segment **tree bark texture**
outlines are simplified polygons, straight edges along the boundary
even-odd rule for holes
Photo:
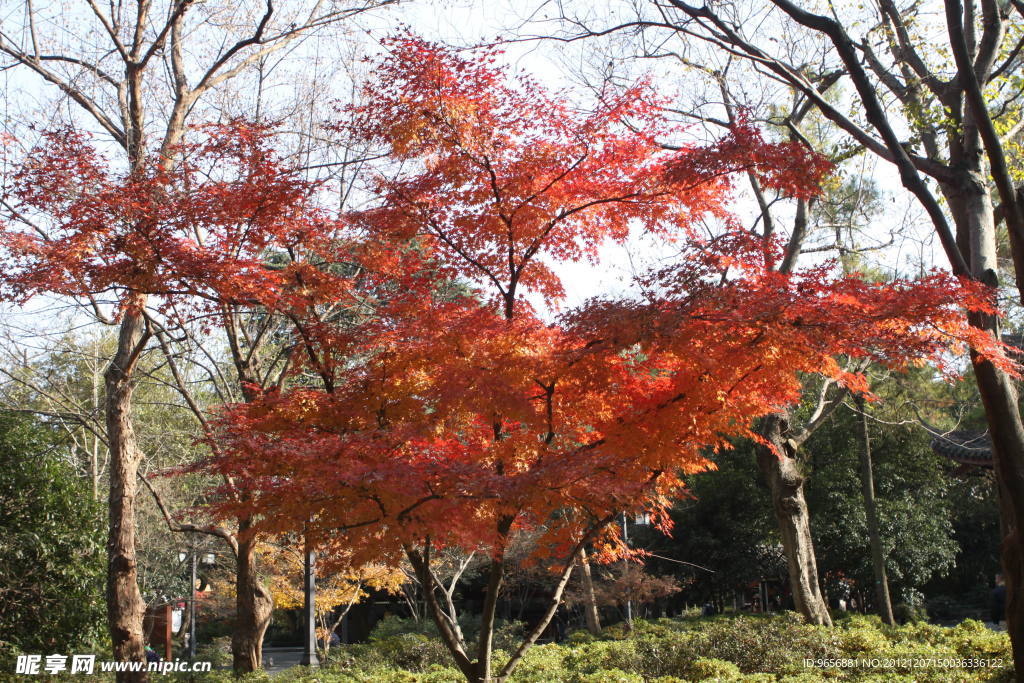
[[[262,669],[262,647],[265,634],[272,618],[273,598],[261,579],[255,567],[255,551],[258,544],[257,538],[248,533],[252,525],[252,518],[238,518],[237,551],[235,584],[236,596],[236,615],[232,639],[233,671],[238,675]],[[251,373],[251,364],[243,361],[240,353],[235,353],[235,361],[244,400],[248,403],[256,399],[257,393],[253,387],[258,386],[258,378]],[[231,339],[233,354],[237,347],[233,335]]]
[[[133,375],[137,360],[139,347],[145,337],[145,325],[141,309],[145,302],[145,296],[136,296],[129,303],[121,321],[117,350],[105,374],[106,403],[105,414],[110,449],[108,553],[106,592],[107,613],[114,661],[145,662],[143,631],[144,602],[138,586],[135,524],[136,516],[138,470],[142,457],[132,425],[131,404],[134,382]],[[120,682],[148,681],[148,673],[142,672],[117,672],[116,679]]]
[[[1015,670],[1020,672],[1024,671],[1024,533],[1024,430],[1018,405],[1018,395],[1012,379],[989,362],[983,361],[975,365],[975,375],[984,406],[993,446],[999,494],[1002,537],[1002,564],[1007,593],[1006,615],[1008,632],[1013,646]]]
[[[992,442],[999,496],[1001,528],[1003,534],[1001,552],[1007,595],[1006,615],[1008,632],[1013,647],[1015,670],[1024,672],[1024,432],[1015,380],[988,361],[973,358],[973,368]],[[976,133],[969,115],[965,123],[964,147],[955,149],[953,159],[960,162],[959,183],[942,185],[943,194],[950,200],[950,206],[957,228],[958,244],[967,249],[972,278],[990,285],[997,286],[999,269],[996,245],[996,227],[990,189],[985,181],[984,162],[980,156]],[[971,312],[969,319],[972,325],[1000,338],[999,320],[994,316]]]
[[[808,623],[831,626],[832,622],[820,589],[807,506],[804,493],[804,478],[787,442],[786,434],[788,421],[784,415],[776,414],[765,418],[760,432],[778,452],[760,444],[757,449],[758,465],[770,489],[773,509],[780,531],[784,553],[786,557],[791,591],[796,609]]]
[[[240,520],[236,576],[236,621],[232,636],[233,669],[236,674],[252,672],[262,667],[262,646],[265,633],[270,623],[273,609],[273,598],[261,581],[256,571],[254,559],[257,542],[255,538],[248,537],[245,532],[251,524],[251,520]]]
[[[476,675],[479,681],[487,682],[492,680],[492,654],[495,616],[505,571],[505,562],[502,555],[491,560],[489,571],[489,575],[479,633],[477,647]]]

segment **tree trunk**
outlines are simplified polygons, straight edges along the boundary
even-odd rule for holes
[[[992,444],[999,495],[1002,538],[1001,555],[1007,594],[1006,614],[1007,630],[1011,640],[1016,672],[1024,671],[1024,433],[1017,390],[1013,379],[991,363],[974,357],[973,367],[977,385],[983,403]],[[964,161],[959,185],[942,185],[958,229],[958,243],[968,245],[971,273],[974,278],[992,286],[998,285],[998,265],[996,245],[996,229],[990,194],[980,155],[973,153],[976,147],[970,147],[957,158]],[[994,316],[971,312],[968,317],[972,325],[1000,338],[999,320]],[[969,141],[975,138],[965,134]]]
[[[270,623],[273,609],[273,599],[262,583],[255,569],[254,560],[256,538],[250,538],[244,533],[251,525],[251,520],[242,518],[239,522],[239,534],[236,577],[236,621],[232,636],[233,670],[238,674],[255,671],[262,667],[262,646],[264,635]]]
[[[1018,405],[1018,395],[1012,379],[986,360],[975,364],[975,375],[984,405],[993,447],[999,493],[1002,540],[1002,561],[1007,597],[1006,612],[1007,628],[1013,647],[1015,669],[1024,673],[1024,555],[1024,539],[1021,534],[1024,527],[1024,430]]]
[[[879,613],[883,621],[890,626],[895,625],[887,575],[884,553],[880,536],[873,480],[873,472],[869,430],[864,397],[859,394],[856,398],[857,407],[860,412],[859,421],[862,442],[860,455],[861,463],[861,481],[875,584],[875,594]]]
[[[777,450],[778,454],[766,446],[757,446],[758,465],[770,488],[773,508],[780,530],[783,548],[787,561],[791,590],[796,608],[808,623],[831,626],[832,622],[819,586],[814,549],[810,530],[809,515],[803,490],[804,478],[792,454],[785,435],[788,423],[785,415],[777,414],[765,418],[760,432]]]
[[[505,567],[504,556],[499,556],[491,560],[489,576],[479,631],[477,647],[477,660],[475,664],[475,672],[477,680],[483,683],[492,681],[492,664],[494,625],[495,616],[498,600],[504,577]],[[507,525],[503,524],[503,531],[507,532]]]
[[[178,646],[181,651],[185,651],[188,646],[188,640],[190,632],[191,618],[191,613],[187,606],[182,611],[182,615],[179,629],[176,638]]]
[[[591,569],[585,550],[581,549],[579,566],[582,578],[583,592],[583,608],[586,626],[590,633],[596,635],[600,634],[601,630],[600,618],[595,595]]]
[[[109,631],[111,635],[113,660],[146,663],[142,628],[145,605],[138,586],[135,530],[137,479],[141,456],[133,429],[131,403],[134,386],[133,374],[146,331],[141,310],[146,301],[144,296],[137,295],[128,300],[120,327],[117,350],[105,374],[106,403],[105,413],[110,453],[109,492],[109,529],[107,546],[108,560],[106,595]],[[142,672],[118,672],[115,679],[119,681],[148,681],[148,673]]]
[[[255,551],[259,540],[248,533],[252,526],[252,518],[238,518],[236,573],[235,577],[236,611],[232,640],[233,671],[237,674],[249,673],[262,668],[262,646],[265,633],[271,621],[273,610],[273,598],[262,582],[255,567]],[[249,404],[259,396],[255,388],[259,384],[259,378],[251,372],[251,363],[243,359],[233,335],[235,320],[227,317],[226,326],[230,331],[229,338],[243,398]]]

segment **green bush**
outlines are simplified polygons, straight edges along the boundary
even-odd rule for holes
[[[1013,681],[1012,658],[1007,634],[990,630],[978,621],[966,621],[952,629],[918,622],[896,627],[885,627],[876,616],[851,615],[838,620],[834,629],[804,624],[795,614],[770,616],[752,615],[636,621],[632,630],[612,627],[598,637],[574,633],[562,644],[537,645],[529,650],[513,675],[510,683],[641,683],[682,683],[686,681],[723,681],[808,683],[824,680],[887,681]],[[374,632],[371,643],[338,647],[329,668],[316,673],[315,680],[323,682],[442,683],[462,680],[440,640],[428,634],[414,632],[404,620],[390,620]],[[912,666],[906,662],[941,659],[1003,660],[1003,669]],[[904,660],[901,666],[849,667],[805,666],[806,659]],[[495,670],[507,662],[509,650],[494,651]],[[274,678],[281,683],[308,680],[290,672]]]
[[[432,639],[440,640],[439,632],[432,619],[413,620],[392,615],[388,615],[378,622],[371,633],[369,639],[371,643],[380,643],[397,636],[420,635]],[[514,651],[522,641],[524,633],[524,625],[519,622],[509,622],[499,619],[495,623],[493,648]],[[479,633],[480,615],[464,615],[458,620],[467,644],[472,649]]]
[[[197,639],[196,657],[196,661],[207,661],[211,662],[213,668],[218,669],[232,666],[233,659],[231,649],[231,640],[230,636],[222,636],[215,639],[211,642],[200,645]]]
[[[644,678],[637,674],[624,671],[620,669],[606,669],[587,674],[583,674],[578,676],[573,679],[574,683],[644,683]]]
[[[567,671],[565,660],[570,648],[552,644],[533,646],[526,654],[516,670],[515,678],[518,683],[545,683],[562,679]]]
[[[77,475],[76,470],[59,456],[68,447],[64,438],[49,426],[30,418],[0,413],[0,536],[0,671],[13,672],[17,654],[96,652],[105,647],[108,637],[104,626],[105,520],[102,506],[93,499],[89,484]]]
[[[393,668],[417,672],[427,671],[432,666],[447,666],[451,664],[451,656],[444,644],[438,639],[415,633],[405,633],[374,640],[372,649],[366,651],[366,655],[375,661],[383,661]]]
[[[901,624],[921,622],[926,621],[928,616],[926,608],[922,606],[915,606],[900,602],[893,606],[894,619]]]
[[[688,677],[695,680],[706,680],[710,679],[724,681],[736,680],[741,678],[742,674],[738,666],[732,662],[711,658],[697,658],[690,666],[688,672]]]

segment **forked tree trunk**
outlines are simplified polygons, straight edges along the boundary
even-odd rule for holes
[[[500,556],[491,560],[488,588],[481,624],[477,659],[470,659],[466,645],[452,628],[435,594],[438,587],[430,570],[431,561],[429,547],[422,551],[409,547],[404,550],[422,586],[427,609],[439,631],[442,641],[452,655],[457,667],[469,683],[502,683],[509,678],[524,656],[550,624],[562,601],[562,597],[582,547],[598,529],[603,528],[615,518],[613,514],[600,522],[583,538],[568,558],[554,587],[546,609],[540,620],[527,632],[523,640],[500,671],[495,674],[491,669],[491,664],[494,623],[494,614],[505,570],[504,561]],[[503,533],[507,533],[509,526],[504,526]]]
[[[143,635],[143,619],[145,607],[138,585],[135,529],[137,482],[138,470],[142,457],[132,425],[131,402],[134,385],[133,373],[138,359],[138,351],[146,333],[142,310],[146,298],[138,294],[129,301],[120,325],[117,350],[105,374],[106,405],[105,413],[110,452],[108,554],[106,597],[109,630],[111,635],[113,660],[125,662],[146,662]],[[141,672],[117,672],[116,678],[118,682],[148,680],[148,673]]]
[[[807,506],[804,494],[804,478],[787,442],[786,435],[787,418],[783,415],[778,414],[765,417],[760,432],[777,450],[778,455],[766,446],[757,446],[758,465],[770,489],[773,509],[780,531],[784,553],[786,557],[791,590],[796,608],[808,623],[831,626],[832,622],[820,589]]]
[[[859,423],[862,443],[860,452],[862,493],[864,503],[875,584],[875,596],[880,616],[885,623],[891,626],[895,624],[887,576],[886,563],[880,534],[873,480],[873,470],[868,420],[864,398],[858,394],[856,401],[859,412]]]
[[[233,669],[235,673],[246,673],[255,671],[262,667],[262,646],[265,633],[270,623],[273,609],[273,598],[261,581],[256,571],[254,559],[257,540],[246,536],[246,532],[251,525],[251,520],[242,518],[239,522],[239,533],[236,576],[236,621],[232,636]]]

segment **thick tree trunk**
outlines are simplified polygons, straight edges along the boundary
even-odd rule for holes
[[[255,552],[258,542],[256,537],[249,534],[252,524],[252,518],[238,518],[235,586],[236,594],[236,612],[232,640],[233,671],[237,674],[249,673],[262,668],[262,643],[273,614],[273,597],[262,582],[255,567]],[[239,382],[244,400],[248,403],[254,401],[259,394],[254,388],[259,385],[259,378],[251,372],[252,364],[244,359],[238,349],[234,328],[235,320],[227,317],[226,326],[229,331],[229,338],[239,376]]]
[[[1014,380],[991,363],[974,358],[973,368],[984,408],[992,442],[999,496],[1001,529],[1003,535],[1001,548],[1003,571],[1007,592],[1006,616],[1008,633],[1011,640],[1016,672],[1024,672],[1024,433],[1017,390]],[[995,244],[995,223],[987,187],[972,176],[966,184],[965,223],[971,228],[971,264],[974,277],[990,285],[996,285],[998,269]],[[1000,338],[999,321],[994,316],[969,314],[971,324]]]
[[[233,670],[238,674],[252,672],[262,667],[262,644],[265,633],[270,623],[273,609],[273,599],[259,578],[254,565],[256,539],[246,537],[245,531],[251,526],[251,520],[242,518],[239,522],[239,535],[236,576],[236,622],[232,636]]]
[[[796,608],[808,623],[831,626],[832,622],[820,589],[807,507],[803,489],[804,479],[787,443],[786,435],[787,421],[785,415],[777,414],[765,418],[760,433],[777,449],[778,455],[765,445],[757,448],[758,465],[770,489],[774,513],[780,530],[783,548],[787,561],[791,590]]]
[[[599,613],[596,600],[591,569],[585,550],[581,548],[579,567],[582,579],[583,593],[583,608],[586,627],[591,634],[598,635],[601,631],[601,626]]]
[[[137,296],[128,302],[120,327],[117,350],[105,374],[106,403],[105,413],[110,455],[109,496],[108,564],[106,590],[108,625],[112,641],[113,659],[117,661],[146,662],[142,628],[145,605],[138,586],[135,530],[137,479],[141,457],[132,424],[131,400],[134,386],[133,373],[137,360],[138,350],[145,334],[145,325],[141,310],[145,303],[144,296]],[[148,680],[148,673],[143,672],[120,672],[115,675],[119,682]]]
[[[862,442],[860,454],[862,491],[875,581],[875,595],[879,613],[883,621],[890,626],[895,625],[887,576],[886,563],[880,535],[873,479],[873,471],[869,429],[865,403],[863,396],[857,396],[856,401],[859,412],[859,422]]]
[[[1024,433],[1017,390],[1013,379],[989,362],[974,358],[973,369],[984,407],[992,443],[999,495],[1002,538],[1002,563],[1007,592],[1006,616],[1008,633],[1013,647],[1015,669],[1024,672]],[[967,248],[972,277],[993,286],[998,284],[998,265],[996,243],[996,228],[991,197],[980,155],[975,146],[969,145],[951,160],[962,162],[960,184],[941,186],[948,201],[958,230],[957,240],[962,249]],[[1000,338],[998,318],[973,312],[969,316],[970,324]],[[966,129],[965,139],[976,142],[974,130]]]
[[[1012,379],[988,362],[983,361],[975,365],[975,375],[984,406],[992,440],[999,493],[1002,537],[1002,562],[1007,594],[1006,614],[1007,628],[1013,647],[1015,669],[1024,673],[1024,533],[1024,429],[1018,404],[1018,395]]]

